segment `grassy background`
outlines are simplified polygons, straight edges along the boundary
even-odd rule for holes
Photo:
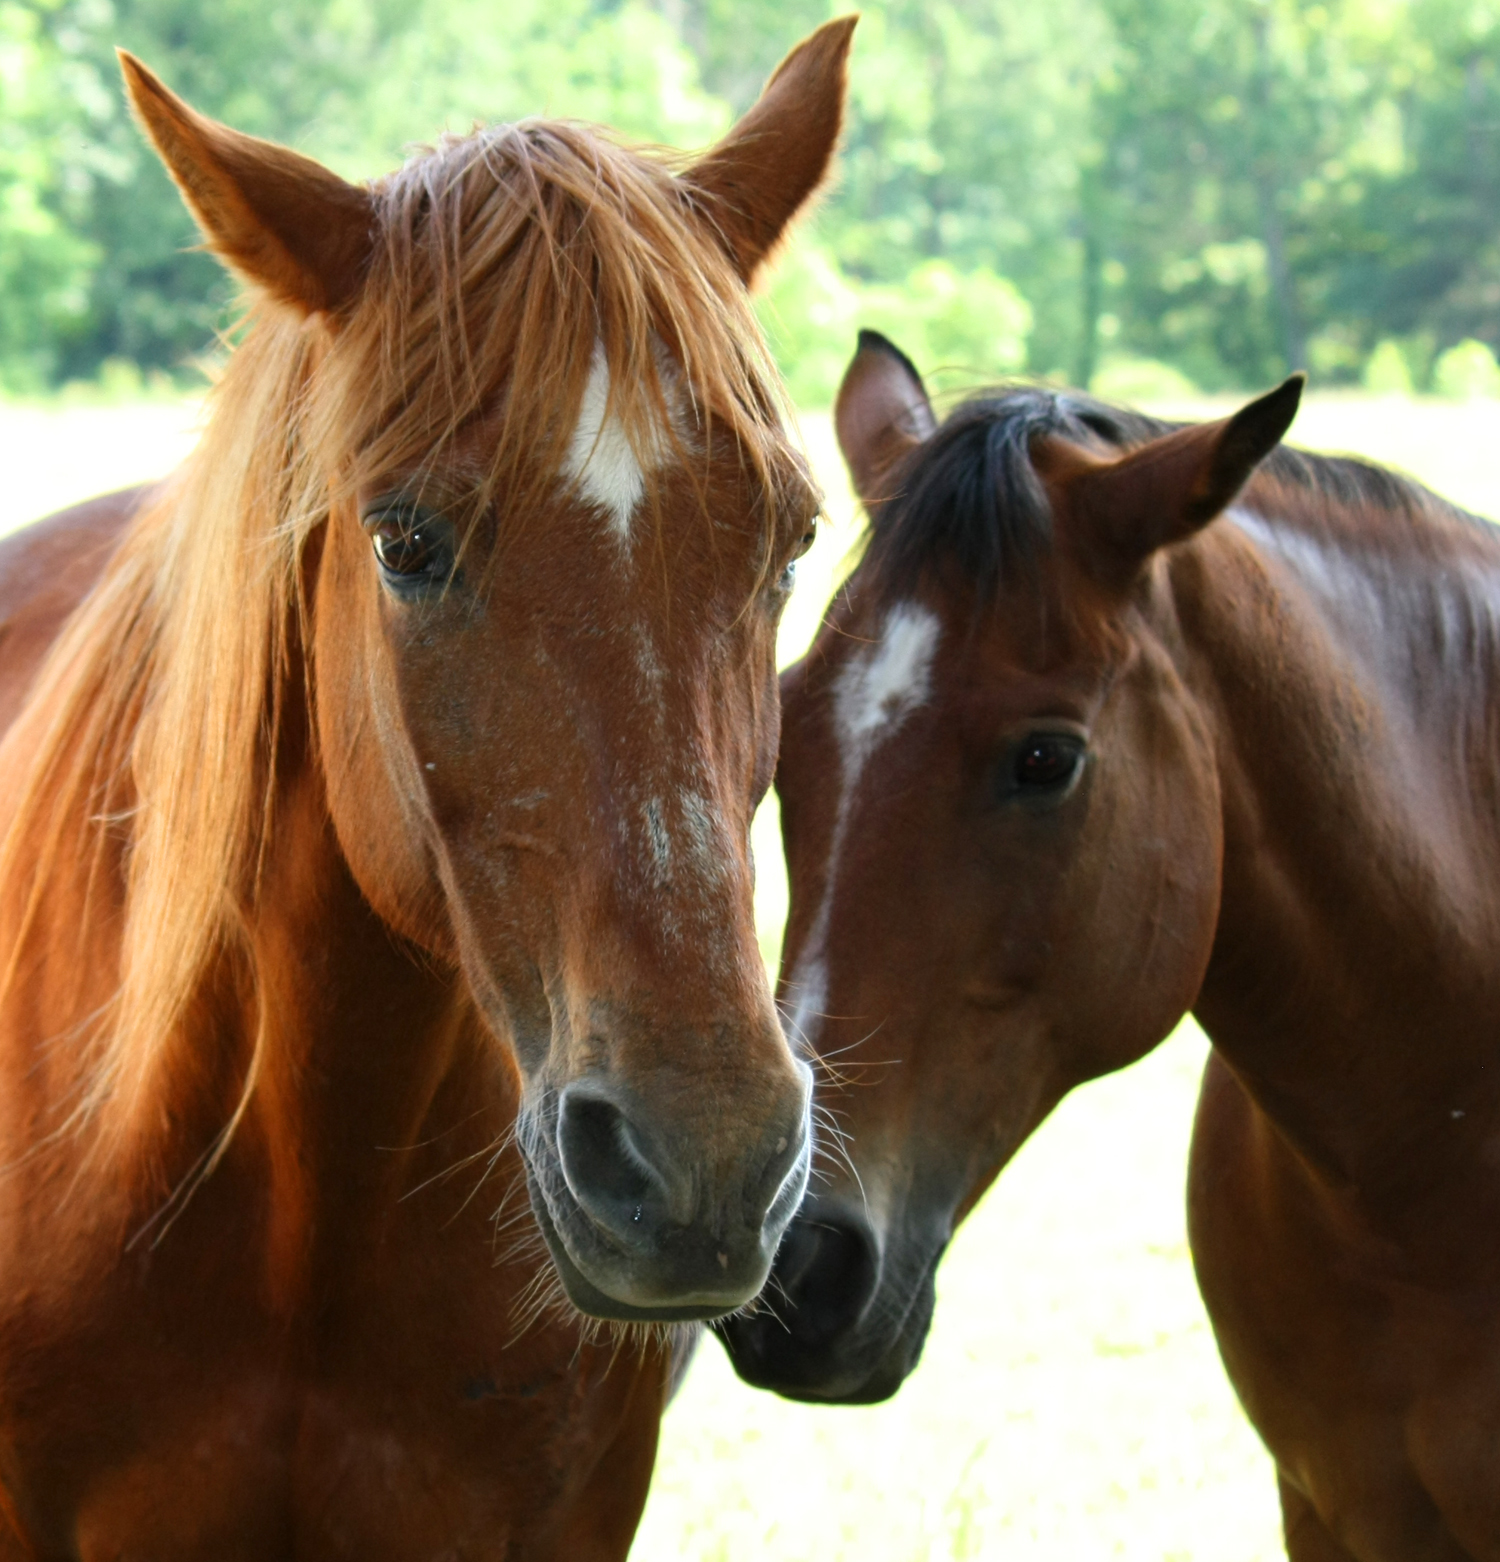
[[[863,1409],[806,1409],[742,1387],[710,1341],[664,1421],[660,1462],[633,1562],[930,1562],[999,1556],[1015,1562],[1116,1558],[1142,1562],[1270,1562],[1282,1556],[1270,1464],[1227,1389],[1193,1283],[1181,1209],[1185,1152],[1204,1041],[1190,1022],[1144,1063],[1075,1094],[1029,1144],[960,1232],[940,1274],[937,1320],[920,1368],[892,1403]],[[0,527],[7,528],[90,493],[160,474],[190,449],[198,408],[188,401],[0,404],[0,446],[8,455]],[[1403,468],[1480,513],[1500,515],[1500,403],[1313,398],[1294,428],[1298,444],[1358,452]],[[788,660],[807,643],[856,533],[854,510],[825,415],[809,415],[803,429],[828,493],[829,523],[804,565],[782,635]],[[785,904],[773,800],[757,823],[760,919],[768,955],[774,956]],[[1201,403],[1165,411],[1211,417],[1221,409]]]

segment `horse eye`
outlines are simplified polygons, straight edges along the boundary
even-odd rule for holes
[[[371,542],[378,561],[388,575],[408,581],[445,579],[452,573],[453,557],[451,526],[440,518],[396,511],[387,514],[370,528]]]
[[[1076,737],[1060,734],[1034,734],[1027,737],[1015,751],[1012,766],[1012,786],[1018,792],[1036,794],[1059,791],[1068,785],[1078,772],[1085,752],[1083,743]]]
[[[778,590],[784,593],[791,593],[795,583],[796,567],[798,560],[810,550],[816,540],[817,531],[814,525],[804,533],[799,540],[796,551],[778,579]]]

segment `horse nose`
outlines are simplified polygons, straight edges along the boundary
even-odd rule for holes
[[[802,1201],[809,1162],[809,1081],[805,1082],[794,1112],[790,1100],[785,1120],[763,1128],[752,1146],[719,1168],[684,1165],[661,1142],[670,1136],[621,1104],[607,1085],[595,1081],[575,1082],[560,1092],[556,1145],[564,1181],[583,1213],[625,1250],[643,1253],[689,1230],[741,1233],[770,1259],[780,1235]]]
[[[773,1307],[792,1342],[806,1350],[826,1350],[855,1330],[874,1297],[880,1278],[879,1250],[873,1230],[861,1214],[805,1215],[793,1220],[784,1235],[773,1268],[773,1278],[787,1305]]]
[[[556,1141],[564,1180],[580,1208],[596,1224],[627,1247],[645,1247],[665,1224],[684,1224],[690,1217],[690,1188],[648,1144],[644,1136],[617,1104],[593,1087],[574,1085],[562,1091]]]
[[[882,1242],[865,1213],[842,1204],[832,1208],[814,1196],[788,1227],[776,1257],[771,1283],[759,1308],[720,1319],[715,1324],[739,1376],[748,1383],[806,1402],[868,1404],[891,1397],[915,1365],[932,1315],[931,1275],[942,1248],[939,1244],[922,1281],[908,1293],[897,1283],[894,1290]]]

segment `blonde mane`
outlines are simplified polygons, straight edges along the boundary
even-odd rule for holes
[[[773,495],[789,465],[779,388],[742,283],[666,157],[619,145],[589,126],[534,121],[443,141],[376,185],[374,248],[360,299],[332,331],[252,298],[243,338],[214,390],[204,439],[158,503],[134,522],[102,580],[57,643],[0,755],[18,798],[0,853],[0,871],[23,897],[8,926],[3,994],[13,1001],[18,972],[37,956],[49,882],[66,873],[84,879],[93,916],[120,905],[118,984],[112,1002],[80,1026],[87,1059],[66,1124],[89,1127],[91,1145],[111,1163],[149,1137],[169,1085],[224,1068],[188,1031],[189,1003],[222,956],[249,957],[243,930],[255,913],[260,862],[270,834],[282,695],[303,672],[302,551],[338,500],[394,472],[437,468],[459,433],[483,416],[499,429],[492,462],[473,484],[478,507],[503,493],[505,514],[521,525],[562,469],[598,342],[609,366],[610,407],[638,454],[674,424],[661,369],[662,347],[690,392],[701,430],[711,418]],[[269,1037],[256,1037],[239,1103],[218,1148],[246,1109]]]

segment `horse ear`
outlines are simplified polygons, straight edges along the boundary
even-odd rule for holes
[[[743,281],[751,282],[794,218],[826,178],[842,125],[847,81],[847,60],[857,16],[847,16],[823,25],[791,51],[771,77],[758,101],[718,144],[692,166],[683,177],[709,216]]]
[[[903,457],[930,437],[938,425],[923,383],[913,363],[898,347],[876,331],[861,330],[856,352],[844,375],[836,400],[834,428],[857,495],[868,510],[888,496],[887,483]]]
[[[136,58],[122,49],[118,53],[132,107],[215,253],[228,265],[281,302],[305,314],[336,310],[354,298],[361,284],[373,243],[373,207],[370,194],[296,152],[233,130],[198,113],[174,94]]]
[[[1191,536],[1229,506],[1254,470],[1279,442],[1294,419],[1306,379],[1299,371],[1274,390],[1225,419],[1184,429],[1153,440],[1115,461],[1090,466],[1066,483],[1068,513],[1086,544],[1113,569],[1133,573],[1156,550]]]

